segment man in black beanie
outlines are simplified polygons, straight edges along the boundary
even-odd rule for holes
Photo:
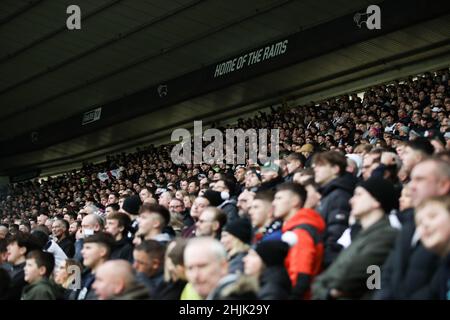
[[[368,298],[374,291],[368,289],[368,268],[372,266],[381,266],[394,246],[397,230],[391,227],[387,215],[397,204],[397,199],[393,183],[377,177],[372,177],[357,186],[353,196],[350,200],[351,214],[361,225],[362,229],[349,247],[342,251],[337,258],[324,273],[317,277],[312,287],[313,299],[355,299]],[[379,289],[379,283],[374,282],[372,289]]]
[[[221,237],[221,242],[224,246],[227,252],[229,265],[228,270],[229,273],[243,273],[243,262],[242,260],[249,250],[253,235],[251,223],[247,218],[240,218],[238,219],[226,224]]]
[[[125,213],[130,217],[131,223],[129,228],[129,232],[127,236],[128,239],[132,239],[137,231],[138,229],[138,224],[137,219],[139,212],[140,206],[142,205],[142,201],[138,195],[134,195],[129,197],[128,197],[124,200],[121,211]]]
[[[291,291],[291,281],[284,265],[285,259],[289,250],[289,245],[285,242],[278,240],[261,241],[255,248],[250,250],[243,260],[244,264],[244,274],[251,276],[256,276],[258,280],[260,288],[258,292],[258,299],[265,300],[284,300],[288,299]]]

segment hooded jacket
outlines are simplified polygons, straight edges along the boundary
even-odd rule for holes
[[[285,260],[285,266],[290,278],[292,284],[292,288],[291,298],[296,299],[302,299],[309,298],[309,293],[310,285],[315,276],[321,271],[324,248],[321,238],[325,229],[325,223],[320,214],[313,210],[308,208],[302,208],[297,213],[284,223],[282,230],[284,239],[288,232],[293,232],[296,237],[296,243],[291,247]],[[313,230],[309,231],[300,227],[306,227]]]
[[[355,177],[348,173],[343,174],[345,175],[338,177],[319,189],[322,197],[317,210],[322,216],[326,223],[326,228],[324,236],[324,244],[325,248],[324,259],[324,267],[329,266],[335,259],[343,247],[337,243],[343,232],[347,229],[348,225],[349,214],[351,209],[349,201],[353,194],[357,181]]]

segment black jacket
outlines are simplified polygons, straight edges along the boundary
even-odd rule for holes
[[[291,282],[288,274],[284,266],[280,265],[281,266],[274,266],[266,268],[262,274],[260,278],[260,289],[258,293],[258,299],[265,300],[288,300],[291,290]]]
[[[185,227],[189,227],[195,224],[195,222],[193,218],[192,218],[190,214],[190,210],[188,209],[187,209],[182,213],[183,219],[183,223]]]
[[[129,261],[131,263],[133,260],[133,247],[129,240],[125,237],[120,240],[116,241],[110,256],[110,259],[121,259]]]
[[[149,295],[151,299],[154,299],[157,294],[157,290],[162,284],[164,280],[163,270],[159,270],[154,276],[150,277],[142,273],[138,273],[136,277],[137,282],[141,283],[142,284],[147,288],[148,292]]]
[[[26,281],[24,279],[24,270],[25,262],[22,263],[18,265],[14,265],[10,274],[10,284],[9,289],[7,295],[8,300],[20,300],[23,288],[27,285]]]
[[[81,279],[81,287],[79,290],[73,291],[72,296],[71,294],[71,299],[80,300],[97,300],[97,296],[92,286],[95,280],[95,276],[91,271],[90,269],[85,269],[82,274]]]
[[[57,243],[61,248],[67,256],[69,258],[73,258],[73,257],[75,253],[75,248],[74,243],[70,238],[66,236],[65,238],[60,241],[57,242]]]
[[[187,282],[183,280],[179,280],[175,282],[171,281],[167,282],[162,282],[158,288],[156,288],[154,297],[152,297],[156,300],[180,300],[181,294],[187,283]]]
[[[357,181],[355,177],[348,173],[345,174],[333,180],[319,189],[322,197],[317,210],[322,216],[326,223],[326,228],[324,236],[324,245],[325,249],[324,258],[324,267],[329,266],[335,259],[343,247],[337,243],[337,241],[348,226],[349,213],[351,209],[349,201],[353,194]]]
[[[237,207],[235,198],[230,198],[232,199],[227,200],[220,204],[220,205],[216,207],[220,209],[226,214],[227,218],[227,223],[231,222],[239,218],[238,208]]]
[[[274,179],[263,183],[259,186],[257,190],[258,192],[263,191],[276,191],[276,187],[284,182],[284,180],[282,177],[278,177]]]
[[[439,294],[436,290],[436,285],[439,280],[438,270],[441,260],[439,256],[425,249],[420,242],[412,246],[412,240],[415,230],[415,226],[413,221],[404,225],[396,240],[394,250],[391,252],[381,270],[381,289],[375,293],[373,298],[379,300],[397,300],[416,299],[420,300],[427,299],[438,299]]]
[[[235,273],[240,274],[238,273],[243,273],[244,269],[243,259],[246,255],[248,253],[244,252],[239,252],[232,256],[229,260],[228,273],[230,274]]]

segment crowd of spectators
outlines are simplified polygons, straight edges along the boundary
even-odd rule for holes
[[[444,69],[369,88],[361,99],[357,94],[345,95],[294,107],[282,106],[230,125],[213,124],[216,129],[279,129],[279,158],[267,162],[176,164],[171,160],[172,145],[150,146],[129,154],[108,155],[100,164],[84,163],[82,168],[53,177],[11,184],[0,196],[0,298],[5,299],[263,299],[450,299],[450,131],[448,125],[450,110],[450,70]],[[256,146],[246,141],[247,152]]]

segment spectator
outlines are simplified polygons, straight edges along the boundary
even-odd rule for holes
[[[55,263],[53,255],[47,252],[43,252],[39,250],[35,250],[28,253],[26,257],[26,264],[24,268],[24,278],[28,285],[23,290],[21,300],[55,300],[62,299],[62,290],[59,289],[54,282],[49,279],[51,274],[52,274]]]
[[[324,254],[324,267],[327,268],[336,258],[342,248],[337,242],[348,225],[350,209],[349,201],[355,188],[356,180],[352,175],[346,172],[347,163],[345,157],[336,151],[330,151],[317,154],[314,156],[312,161],[314,166],[315,181],[320,187],[321,199],[317,210],[322,216],[326,224],[326,228],[324,238],[325,253]]]
[[[200,197],[196,197],[193,203],[192,207],[190,211],[190,214],[195,223],[199,220],[199,219],[204,209],[209,206],[212,205],[209,200],[205,197],[203,196],[198,196]],[[194,224],[189,227],[185,228],[182,233],[182,237],[186,238],[190,238],[195,236],[196,230],[196,224],[194,223]]]
[[[8,228],[6,226],[2,225],[0,225],[0,239],[5,239],[7,236],[9,232]]]
[[[267,162],[261,169],[261,171],[262,183],[258,189],[258,191],[266,191],[268,190],[275,191],[277,185],[283,182],[285,180],[283,180],[280,167],[274,163],[270,162]]]
[[[164,271],[164,281],[156,290],[154,299],[163,300],[180,300],[187,283],[184,264],[184,258],[183,256],[185,248],[187,244],[187,240],[179,237],[177,240],[173,241],[168,245],[165,256]]]
[[[139,224],[139,228],[136,235],[144,240],[149,240],[151,239],[164,243],[170,242],[171,238],[168,233],[163,233],[164,228],[170,223],[170,213],[163,205],[149,204],[144,203],[141,207],[138,220]]]
[[[75,250],[74,259],[81,262],[82,260],[82,256],[81,251],[83,247],[84,238],[90,236],[103,230],[103,226],[104,224],[102,218],[96,214],[89,214],[84,217],[81,224],[81,228],[76,235]]]
[[[137,231],[138,227],[138,223],[137,219],[139,214],[140,207],[142,204],[141,200],[140,200],[139,196],[134,195],[125,198],[122,206],[121,211],[127,214],[130,218],[131,222],[128,237],[131,238],[134,236]]]
[[[369,297],[370,292],[367,286],[367,271],[369,266],[376,265],[382,265],[394,244],[396,235],[396,230],[390,226],[386,213],[391,211],[396,205],[397,198],[392,183],[380,178],[373,177],[363,182],[355,189],[354,196],[349,200],[352,208],[351,215],[362,225],[362,230],[348,248],[344,250],[325,272],[316,278],[312,288],[314,299],[332,299],[349,298],[356,299]]]
[[[32,243],[31,235],[24,234],[19,232],[8,239],[7,250],[7,257],[8,261],[12,266],[12,270],[9,275],[10,275],[10,286],[8,292],[8,300],[19,300],[23,289],[26,286],[24,269],[26,260],[26,254],[31,251],[38,248],[36,244]]]
[[[301,185],[293,183],[284,183],[278,187],[273,202],[275,217],[283,219],[282,235],[282,239],[291,244],[291,247],[285,261],[285,265],[291,281],[292,287],[291,297],[294,299],[305,299],[309,298],[310,285],[315,276],[321,272],[324,247],[321,238],[323,234],[325,227],[324,221],[318,213],[311,209],[303,208],[303,205],[306,199],[306,191]]]
[[[139,197],[142,203],[144,203],[152,200],[149,199],[153,199],[153,196],[149,188],[142,188],[139,193]]]
[[[255,193],[246,189],[244,189],[238,197],[237,204],[238,211],[239,217],[244,218],[248,218],[250,204],[253,199],[255,195]]]
[[[427,157],[432,155],[434,150],[433,146],[431,144],[428,140],[424,139],[417,139],[407,143],[403,153],[399,156],[402,162],[402,166],[401,171],[408,177],[409,177],[414,166],[423,161]]]
[[[265,192],[257,192],[253,200],[250,205],[249,214],[253,228],[254,237],[253,238],[253,243],[257,243],[264,240],[281,240],[281,235],[282,219],[274,219],[272,203],[273,199],[273,193],[269,191]]]
[[[76,294],[72,291],[75,291],[77,282],[76,276],[81,275],[82,267],[81,263],[73,259],[65,259],[59,266],[55,267],[54,276],[54,280],[56,284],[60,286],[65,290],[64,295],[64,299],[69,299],[72,294]]]
[[[119,204],[115,203],[111,203],[113,204],[107,204],[105,208],[105,216],[107,216],[112,213],[117,212],[121,209],[120,208]]]
[[[258,299],[263,300],[285,300],[289,298],[291,289],[291,284],[289,276],[284,266],[284,262],[289,249],[289,245],[282,241],[273,240],[269,241],[265,241],[258,244],[255,249],[251,249],[248,254],[243,258],[245,275],[255,276],[259,281],[260,290],[258,292]]]
[[[228,273],[243,273],[243,257],[247,254],[252,238],[252,229],[251,224],[249,220],[245,218],[240,218],[236,220],[226,224],[221,237],[221,242],[224,246],[227,253],[228,259]]]
[[[300,153],[294,153],[296,152],[292,153],[286,158],[288,174],[284,180],[286,182],[293,182],[293,177],[295,173],[304,168],[306,160],[306,158]]]
[[[219,240],[222,232],[222,228],[225,226],[227,217],[225,213],[222,210],[215,207],[206,207],[203,211],[200,217],[196,223],[196,228],[195,232],[197,237],[211,237],[215,238]]]
[[[167,209],[169,209],[169,206],[170,202],[174,197],[173,193],[170,191],[165,191],[160,195],[158,203],[162,206],[166,208]]]
[[[256,192],[261,185],[262,181],[261,173],[255,168],[250,168],[252,169],[247,170],[245,178],[245,188],[253,192]]]
[[[211,298],[215,292],[214,291],[226,281],[230,278],[224,277],[228,274],[227,253],[221,243],[217,239],[199,237],[199,238],[191,239],[188,243],[184,252],[184,259],[187,279],[192,285],[195,290],[202,299]]]
[[[174,219],[181,222],[177,229],[181,232],[186,227],[192,226],[194,223],[194,221],[190,214],[189,210],[186,210],[185,205],[183,199],[175,198],[173,199],[172,199],[169,205],[169,209],[171,214],[171,220]],[[175,228],[172,223],[172,226],[175,230]]]
[[[448,195],[447,196],[433,197],[424,200],[417,208],[416,221],[417,229],[424,247],[434,252],[443,258],[442,259],[440,270],[441,277],[437,277],[437,282],[435,287],[437,292],[434,294],[442,300],[448,300],[450,292],[450,271],[449,267],[450,255],[450,203]]]
[[[438,276],[437,271],[440,259],[439,256],[425,249],[420,241],[420,238],[416,231],[414,220],[403,225],[394,247],[382,268],[381,285],[381,289],[374,296],[375,299],[387,300],[388,299],[430,299],[437,298],[433,293],[432,287],[433,279]],[[419,204],[427,198],[442,195],[448,195],[450,191],[450,168],[447,162],[437,159],[430,159],[417,164],[411,172],[411,181],[409,185],[414,208],[417,208]]]
[[[69,225],[67,221],[62,219],[57,219],[53,222],[52,226],[52,230],[53,238],[69,258],[73,257],[75,253],[75,249],[74,244],[71,239],[70,240],[68,229],[69,231]]]
[[[37,220],[37,224],[40,225],[45,225],[47,220],[49,219],[49,217],[46,213],[42,213],[38,216]]]
[[[108,195],[108,204],[112,204],[116,203],[117,205],[119,202],[119,197],[120,197],[118,193],[114,192]]]
[[[0,239],[0,269],[3,269],[9,272],[13,271],[12,270],[12,266],[8,261],[7,242],[7,240],[5,239]]]
[[[154,298],[157,293],[156,289],[161,286],[164,279],[163,271],[164,265],[165,246],[156,240],[145,240],[134,248],[133,255],[134,260],[133,267],[137,273],[137,281],[143,284],[147,288],[150,298]]]
[[[217,206],[218,208],[223,210],[226,213],[228,222],[232,222],[234,220],[239,218],[238,209],[236,205],[237,203],[236,199],[234,196],[235,184],[229,179],[220,179],[216,181],[211,191],[219,192],[222,200]]]
[[[237,184],[236,192],[238,195],[242,193],[244,191],[245,187],[245,180],[246,168],[243,166],[237,166],[235,170],[234,176],[238,185]]]
[[[99,300],[147,300],[149,297],[147,290],[144,286],[136,281],[131,265],[128,261],[117,259],[119,260],[108,261],[101,265],[98,269],[95,276],[95,280],[92,286]]]
[[[98,299],[92,287],[92,285],[95,279],[95,274],[99,267],[108,260],[112,249],[114,245],[114,239],[109,233],[99,232],[85,238],[84,240],[82,252],[83,264],[86,268],[82,274],[81,285],[81,289],[75,292],[74,297],[77,300],[93,300]]]
[[[122,259],[132,263],[132,255],[133,247],[128,238],[127,239],[127,235],[129,228],[131,222],[129,216],[124,213],[120,212],[111,212],[106,218],[106,224],[105,231],[113,236],[115,242],[110,255],[110,259]]]
[[[382,151],[381,149],[373,149],[367,153],[363,158],[362,175],[363,180],[368,180],[372,175],[375,170],[380,164],[381,163]]]

